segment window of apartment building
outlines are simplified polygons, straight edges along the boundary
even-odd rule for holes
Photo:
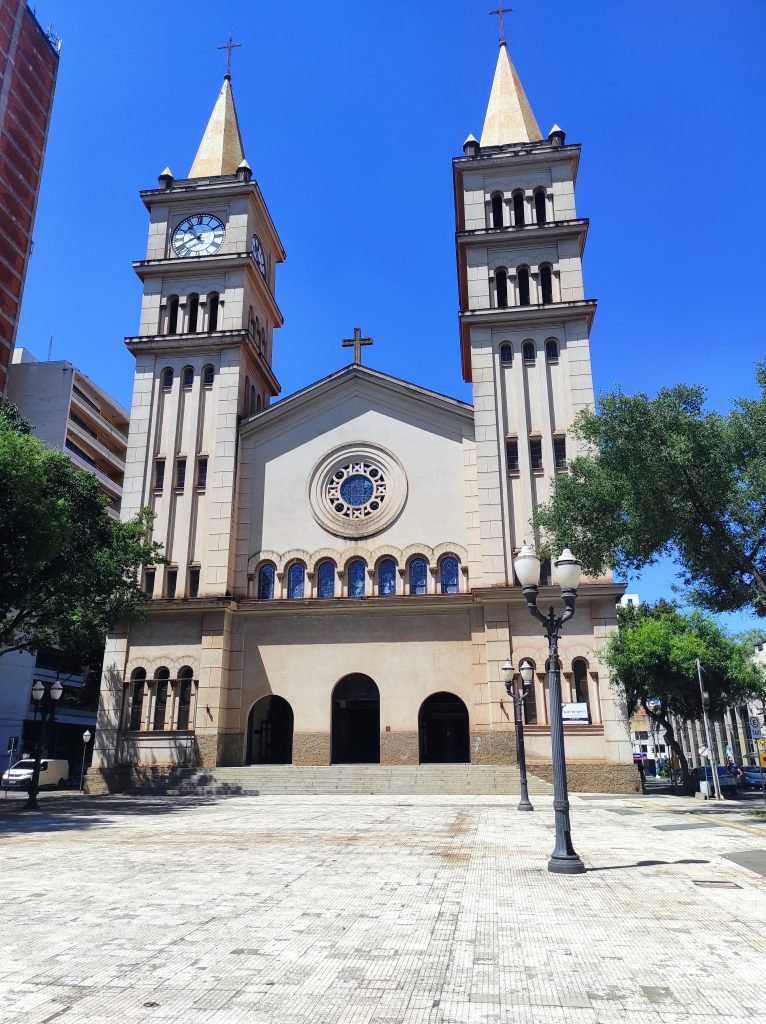
[[[168,569],[166,573],[166,599],[170,600],[174,600],[176,596],[177,584],[177,569]]]
[[[165,718],[168,694],[170,673],[168,667],[161,667],[155,671],[155,696],[153,720],[153,731],[160,731],[165,729]]]
[[[530,465],[532,470],[543,470],[542,439],[538,437],[536,438],[530,438],[529,444],[530,448]]]
[[[189,598],[197,598],[199,594],[200,572],[200,566],[194,566],[189,569]]]
[[[182,371],[182,386],[184,390],[191,390],[194,382],[194,369],[190,366],[185,366]]]
[[[179,670],[178,679],[178,704],[177,729],[182,730],[189,730],[192,695],[193,673],[191,668],[185,667]]]
[[[156,459],[154,465],[154,489],[161,492],[164,486],[165,474],[165,459]]]
[[[185,488],[186,466],[186,458],[180,458],[176,460],[175,475],[175,486],[177,490],[182,490]]]
[[[567,469],[566,437],[554,437],[554,450],[555,466],[556,470],[563,470]]]
[[[206,488],[207,478],[208,460],[206,456],[197,458],[197,488],[203,490]]]
[[[144,584],[143,589],[146,595],[150,597],[153,596],[155,584],[156,572],[154,569],[144,569]]]
[[[506,447],[507,469],[509,474],[515,474],[519,472],[519,463],[518,438],[506,438]]]

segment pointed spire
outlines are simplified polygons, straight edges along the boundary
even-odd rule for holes
[[[189,174],[189,178],[195,178],[234,174],[244,158],[243,146],[234,103],[229,74],[227,74],[209,120]]]
[[[543,139],[540,130],[510,57],[505,42],[501,44],[485,120],[480,142],[482,147],[503,145],[513,143],[537,141]]]

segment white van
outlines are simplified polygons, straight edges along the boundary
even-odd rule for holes
[[[49,786],[63,788],[67,783],[69,775],[69,764],[68,760],[43,758],[40,765],[39,787]],[[18,761],[11,768],[2,775],[1,783],[2,787],[26,789],[30,788],[34,766],[34,759],[26,758]]]

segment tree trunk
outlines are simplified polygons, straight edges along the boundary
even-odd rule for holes
[[[692,795],[694,791],[694,782],[690,775],[688,760],[676,736],[669,719],[663,711],[652,711],[645,700],[641,702],[646,714],[665,730],[665,741],[678,758],[681,767],[682,777],[682,792],[686,795]],[[672,770],[672,758],[671,760],[671,772]]]

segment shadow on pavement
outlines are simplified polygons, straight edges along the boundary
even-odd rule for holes
[[[133,797],[117,796],[56,798],[47,802],[41,795],[39,811],[24,811],[20,800],[0,803],[0,837],[46,832],[54,832],[108,827],[116,823],[114,818],[125,815],[136,816],[166,815],[219,802],[219,798],[207,796],[151,797],[143,796]]]
[[[641,867],[678,864],[707,864],[711,861],[700,859],[683,859],[675,861],[655,860],[644,860],[629,864],[594,867],[587,869],[587,873],[598,871],[620,870]]]

